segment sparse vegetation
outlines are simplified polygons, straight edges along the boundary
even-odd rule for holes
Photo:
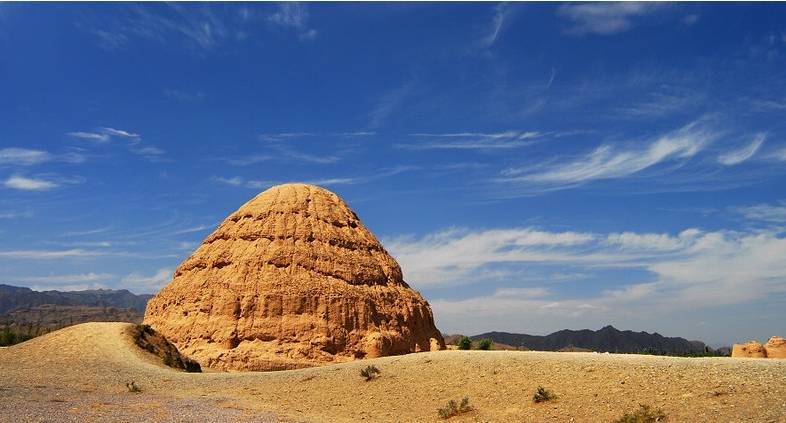
[[[455,400],[450,400],[445,407],[438,409],[438,414],[441,419],[447,419],[470,411],[474,408],[469,404],[469,397],[464,397],[459,404]]]
[[[493,345],[493,341],[490,339],[484,339],[480,341],[479,340],[478,347],[476,347],[480,350],[489,350],[491,349]]]
[[[180,354],[175,346],[158,333],[149,325],[143,324],[139,324],[134,327],[132,334],[137,345],[151,353],[156,355],[162,359],[164,365],[177,369],[181,369],[187,372],[201,372],[201,366],[195,361],[187,357]]]
[[[366,381],[369,381],[377,377],[378,377],[381,372],[380,368],[379,370],[375,365],[370,365],[360,371],[360,375],[365,378]]]
[[[33,338],[33,336],[20,333],[12,332],[9,328],[5,328],[0,334],[0,347],[8,346],[23,342]]]
[[[558,398],[555,394],[542,386],[538,386],[534,395],[533,396],[533,402],[538,403],[549,401]]]
[[[707,347],[702,351],[665,351],[651,348],[643,349],[636,354],[649,355],[683,357],[691,358],[708,357],[723,357],[731,355],[723,350],[717,350]]]
[[[471,348],[472,342],[470,338],[465,336],[459,340],[457,344],[459,350],[470,350]]]
[[[616,423],[653,423],[666,421],[667,417],[665,413],[659,408],[652,408],[651,406],[644,404],[640,404],[639,409],[632,413],[626,413],[618,419],[613,422]]]
[[[132,381],[125,384],[129,392],[134,393],[141,393],[142,391],[139,385],[137,385],[135,381]]]

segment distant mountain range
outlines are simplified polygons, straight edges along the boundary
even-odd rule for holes
[[[621,331],[610,325],[596,331],[587,329],[581,330],[563,330],[544,336],[540,336],[502,332],[489,332],[469,337],[473,340],[490,339],[495,343],[503,344],[514,347],[522,347],[530,350],[547,351],[554,351],[576,349],[586,349],[599,352],[633,353],[651,351],[674,354],[703,353],[707,347],[702,341],[692,341],[679,337],[665,337],[657,333],[635,332],[629,330]]]
[[[0,346],[9,345],[68,326],[81,323],[99,321],[122,321],[136,323],[142,322],[146,305],[152,295],[136,295],[126,290],[89,290],[64,292],[51,290],[39,292],[28,288],[0,284]]]
[[[137,295],[125,290],[112,290],[104,289],[77,291],[35,291],[29,288],[0,284],[0,316],[18,308],[28,308],[46,304],[68,306],[111,307],[125,309],[132,309],[138,312],[144,313],[146,305],[152,295]]]

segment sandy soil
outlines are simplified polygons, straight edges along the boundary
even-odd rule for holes
[[[309,369],[267,373],[183,373],[164,366],[153,356],[137,348],[127,331],[133,325],[122,323],[88,323],[61,330],[0,351],[0,421],[46,422],[77,421],[304,421],[327,422],[358,421],[389,422],[418,422],[439,421],[436,410],[452,400],[468,397],[475,410],[449,420],[457,422],[608,422],[644,403],[663,408],[670,422],[786,422],[786,360],[711,358],[696,359],[612,354],[499,351],[447,351],[374,359]],[[530,398],[539,384],[558,394],[556,400],[535,405]],[[360,369],[372,363],[382,371],[380,377],[367,383],[359,374]],[[142,393],[129,393],[125,384],[133,380],[142,388]]]

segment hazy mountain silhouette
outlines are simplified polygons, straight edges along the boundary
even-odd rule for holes
[[[542,336],[501,332],[489,332],[469,337],[474,340],[488,338],[495,342],[516,347],[524,347],[531,350],[548,351],[557,351],[569,347],[588,349],[600,352],[614,352],[629,353],[640,352],[648,350],[669,353],[679,353],[704,352],[706,345],[700,341],[692,341],[679,337],[665,337],[657,333],[635,332],[629,330],[621,331],[610,325],[596,331],[587,329],[581,330],[562,330],[548,335]]]
[[[69,306],[110,307],[126,309],[132,309],[144,313],[147,302],[153,295],[137,295],[125,290],[113,290],[105,289],[74,291],[35,291],[29,288],[0,284],[0,314],[5,314],[15,309],[33,307],[46,304]]]

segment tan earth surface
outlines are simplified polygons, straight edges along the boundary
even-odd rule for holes
[[[132,335],[133,323],[90,323],[70,327],[0,351],[0,422],[122,421],[179,421],[212,422],[234,421],[383,422],[438,422],[437,409],[450,401],[468,397],[475,410],[447,421],[458,422],[610,422],[642,403],[662,408],[670,422],[786,422],[786,359],[678,358],[657,356],[516,351],[439,351],[371,359],[298,370],[274,372],[184,373],[161,365],[160,359],[136,347]],[[539,384],[559,395],[556,401],[534,404],[530,398]],[[358,373],[370,363],[382,370],[378,378],[367,383]],[[143,392],[131,394],[125,385],[133,379]]]
[[[332,362],[442,349],[446,346],[434,323],[431,308],[422,296],[404,282],[399,265],[342,199],[326,189],[306,184],[285,184],[272,187],[249,201],[228,217],[175,272],[173,279],[147,305],[145,321],[203,366],[223,370],[275,370],[301,368]]]

